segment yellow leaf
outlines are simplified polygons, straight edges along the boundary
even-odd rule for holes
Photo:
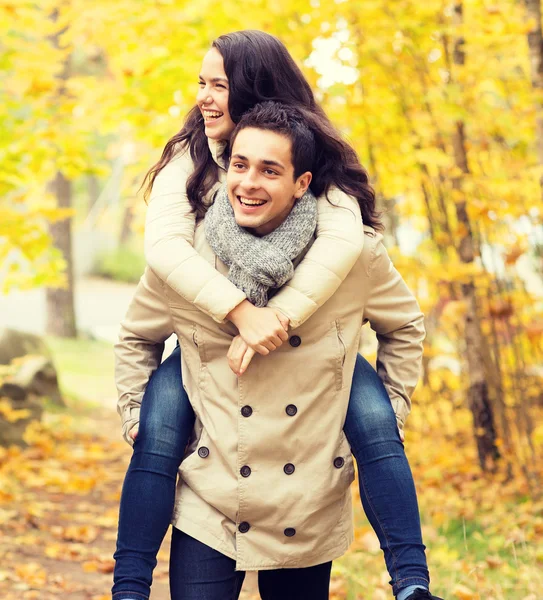
[[[500,557],[496,556],[490,556],[486,557],[486,562],[490,569],[495,569],[499,567],[503,564],[503,560]]]
[[[62,535],[63,539],[70,541],[75,541],[88,543],[94,541],[98,537],[99,531],[97,528],[90,526],[82,525],[84,526],[69,526],[64,529]]]
[[[47,572],[37,563],[27,563],[27,564],[15,566],[15,573],[19,579],[32,586],[33,587],[44,587],[47,581]]]
[[[27,418],[31,415],[31,411],[27,409],[14,409],[11,403],[7,398],[2,398],[4,399],[0,399],[0,416],[4,418],[7,422],[13,423]]]
[[[98,570],[98,562],[96,561],[87,561],[83,562],[82,567],[83,571],[87,573],[93,572],[97,572]]]
[[[467,587],[461,584],[457,584],[453,590],[453,595],[459,600],[479,600],[480,597],[478,593],[474,592]]]

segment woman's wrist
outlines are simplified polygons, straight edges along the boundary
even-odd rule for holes
[[[245,299],[231,310],[226,316],[227,319],[237,326],[240,320],[245,315],[254,307],[251,302]]]

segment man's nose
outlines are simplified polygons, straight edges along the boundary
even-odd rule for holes
[[[240,182],[242,187],[245,189],[254,189],[259,187],[258,175],[254,169],[248,169],[243,175],[242,181]]]

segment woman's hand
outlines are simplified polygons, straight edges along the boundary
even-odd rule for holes
[[[255,351],[251,348],[247,344],[239,334],[233,339],[227,355],[229,366],[234,373],[239,377],[245,372],[255,353]]]
[[[137,437],[139,429],[139,423],[137,423],[131,428],[128,434],[130,438],[135,441],[136,437]]]
[[[247,300],[244,300],[229,313],[227,317],[238,329],[240,335],[249,347],[254,351],[262,355],[266,355],[278,347],[288,339],[288,332],[289,319],[278,310],[265,307],[260,308],[256,307]]]

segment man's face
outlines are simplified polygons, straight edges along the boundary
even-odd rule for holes
[[[294,180],[294,168],[292,163],[291,140],[283,135],[267,130],[252,128],[247,128],[240,131],[233,144],[229,168],[227,174],[227,187],[229,199],[235,214],[236,221],[240,226],[251,229],[252,233],[259,236],[266,235],[278,227],[288,216],[297,199],[301,198],[307,189],[311,180],[311,173],[307,171]]]

